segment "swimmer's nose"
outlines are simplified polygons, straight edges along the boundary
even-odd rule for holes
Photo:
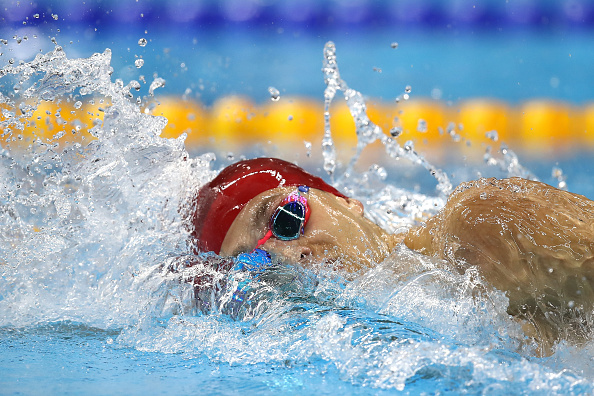
[[[300,253],[300,260],[305,260],[309,259],[312,255],[312,250],[308,247],[303,246],[305,247],[300,247],[301,252]]]
[[[313,253],[312,249],[306,246],[301,246],[297,244],[291,243],[288,241],[280,241],[276,239],[269,239],[263,246],[264,249],[273,255],[288,261],[294,263],[310,259],[312,257]]]

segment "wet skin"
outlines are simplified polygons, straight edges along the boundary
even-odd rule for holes
[[[543,183],[516,178],[502,180],[486,179],[461,184],[451,195],[445,207],[435,216],[419,227],[408,232],[404,242],[409,248],[427,255],[444,259],[460,271],[471,265],[477,266],[485,280],[496,288],[505,292],[509,299],[508,313],[522,320],[525,333],[539,341],[544,354],[548,353],[555,342],[562,339],[578,342],[588,339],[592,330],[592,313],[594,309],[594,202],[582,196],[557,189]]]
[[[262,247],[277,259],[285,260],[291,263],[301,263],[306,266],[322,262],[331,264],[337,269],[342,269],[349,273],[354,273],[366,268],[370,268],[384,260],[398,241],[395,237],[386,233],[378,226],[363,216],[363,204],[358,200],[338,197],[332,194],[311,188],[308,195],[308,201],[311,211],[311,215],[305,228],[305,233],[297,239],[288,241],[278,240],[272,236]],[[243,252],[251,251],[268,230],[269,220],[282,200],[293,191],[296,187],[280,187],[265,192],[253,198],[241,211],[229,229],[221,247],[221,256],[233,256]]]
[[[391,235],[363,216],[363,207],[358,200],[341,198],[312,188],[309,195],[311,215],[303,236],[290,242],[270,238],[263,247],[278,259],[309,266],[326,263],[353,275],[384,260],[398,243],[402,242],[412,250],[448,261],[452,268],[462,272],[469,266],[477,266],[485,280],[509,297],[508,313],[521,320],[527,335],[539,341],[543,354],[549,352],[553,344],[560,339],[578,341],[587,339],[589,332],[588,322],[594,309],[594,203],[582,196],[562,191],[542,183],[516,178],[502,180],[486,179],[461,184],[450,196],[444,208],[435,216],[404,234]],[[252,199],[242,210],[230,228],[222,245],[221,254],[229,256],[252,250],[268,229],[268,221],[283,198],[293,191],[294,187],[269,190]]]

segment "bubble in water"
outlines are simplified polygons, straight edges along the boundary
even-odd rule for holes
[[[382,69],[377,67],[373,67],[373,71],[380,73],[382,73]]]
[[[82,105],[82,102],[80,101],[76,101],[74,105],[75,109],[80,109]]]
[[[142,47],[145,47],[147,44],[147,40],[144,38],[140,38],[138,41],[138,45]]]
[[[485,136],[491,140],[495,142],[498,141],[498,135],[497,131],[493,130],[485,133]]]
[[[144,64],[144,60],[140,58],[141,59],[136,59],[134,63],[137,68],[141,68]]]
[[[57,14],[51,14],[51,15],[54,20],[58,20],[58,18],[59,18]]]
[[[412,88],[410,87],[412,86],[408,85],[405,87],[405,93],[410,93]]]
[[[33,18],[38,19],[39,19],[40,15],[40,14],[37,13],[33,15]]]
[[[427,122],[424,120],[419,118],[417,126],[417,131],[422,133],[426,133],[428,131]]]
[[[278,101],[280,98],[280,93],[277,89],[273,87],[269,87],[268,90],[269,93],[272,101]]]
[[[398,43],[396,42],[392,42],[391,44],[391,48],[393,49],[397,49],[398,47]]]

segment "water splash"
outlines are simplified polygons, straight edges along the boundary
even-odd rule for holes
[[[449,271],[442,263],[400,247],[385,262],[350,283],[323,267],[319,273],[282,264],[250,289],[250,305],[232,308],[231,295],[242,279],[217,270],[212,258],[193,254],[183,213],[192,209],[185,204],[200,185],[213,177],[211,153],[191,159],[184,150],[183,139],[161,139],[159,135],[167,120],[144,113],[129,95],[138,83],[111,80],[110,51],[84,59],[68,59],[60,47],[27,63],[13,63],[0,70],[3,85],[11,90],[1,96],[3,134],[11,139],[25,130],[34,111],[51,101],[64,106],[74,102],[73,111],[85,112],[86,105],[101,106],[102,118],[90,128],[93,139],[63,146],[39,135],[20,151],[14,140],[3,141],[0,155],[0,327],[26,327],[50,322],[78,323],[112,330],[105,344],[163,353],[181,353],[180,360],[204,355],[209,361],[249,366],[256,370],[305,370],[333,374],[342,381],[372,388],[418,393],[444,390],[512,393],[521,387],[535,392],[544,389],[568,393],[592,392],[592,384],[567,370],[521,356],[525,351],[517,325],[505,314],[505,295],[489,288],[475,272],[460,274]],[[370,195],[373,204],[368,214],[388,224],[388,214],[403,218],[395,227],[406,227],[432,213],[443,204],[443,197],[430,198],[388,186]],[[360,93],[346,89],[359,123],[362,142],[380,139],[395,158],[412,158],[428,169],[432,167],[414,153],[412,142],[401,146],[370,124],[365,125],[365,106]],[[215,291],[206,315],[197,308],[193,280],[211,274],[210,281],[230,284]],[[360,178],[369,186],[375,181],[385,181],[387,172],[382,166],[372,166]],[[329,63],[328,77],[339,77],[337,65]],[[51,117],[60,118],[68,113],[62,109]],[[326,87],[340,88],[337,78]],[[222,267],[225,259],[213,258]],[[511,169],[519,169],[511,158]],[[353,178],[347,187],[356,188]]]
[[[142,113],[136,104],[130,101],[130,88],[119,81],[111,82],[110,50],[86,59],[68,59],[61,47],[56,47],[52,52],[37,55],[31,62],[5,66],[0,72],[3,79],[15,80],[20,89],[1,97],[7,109],[17,109],[23,102],[28,105],[2,118],[1,126],[8,138],[1,154],[0,225],[4,231],[0,237],[0,249],[4,263],[0,280],[0,325],[20,326],[59,320],[78,321],[104,328],[124,326],[134,322],[151,305],[163,286],[162,279],[149,276],[160,268],[168,255],[179,255],[187,249],[187,230],[180,209],[199,184],[209,177],[209,156],[190,160],[183,145],[183,139],[163,139],[158,136],[167,121],[162,117],[153,117]],[[65,105],[69,102],[102,103],[103,120],[89,129],[92,140],[61,147],[38,135],[24,150],[12,144],[11,135],[28,127],[33,111],[48,101]],[[81,116],[86,107],[75,105],[73,109]]]
[[[483,158],[487,165],[497,167],[506,173],[506,177],[520,177],[531,180],[537,181],[539,179],[528,169],[522,165],[516,153],[508,147],[505,143],[501,142],[499,152],[500,158],[495,157],[492,152],[492,146],[487,147]]]
[[[324,82],[326,86],[324,93],[324,134],[322,140],[322,154],[324,162],[323,167],[328,174],[333,175],[336,168],[336,151],[332,137],[330,123],[330,106],[338,90],[343,90],[342,84],[344,84],[339,74],[335,51],[337,51],[333,42],[329,42],[325,44],[324,51],[323,66],[322,70],[324,75]]]
[[[418,165],[428,170],[438,183],[436,188],[442,195],[447,196],[452,190],[452,185],[446,173],[429,162],[414,150],[410,142],[402,148],[393,138],[386,135],[381,128],[370,120],[367,114],[367,108],[362,93],[348,87],[347,83],[340,77],[336,56],[336,48],[333,42],[328,42],[324,48],[324,65],[323,69],[326,88],[324,95],[325,103],[325,128],[322,143],[322,152],[324,160],[324,168],[331,176],[336,170],[336,154],[330,128],[330,106],[338,90],[342,91],[348,107],[355,122],[357,137],[356,153],[351,160],[344,173],[343,178],[351,177],[353,168],[365,147],[378,140],[383,144],[388,155],[395,159],[405,158]],[[404,95],[408,96],[411,91],[411,86],[406,86]],[[399,135],[399,131],[391,131],[392,135]]]

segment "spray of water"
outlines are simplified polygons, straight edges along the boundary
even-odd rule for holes
[[[446,173],[430,163],[421,155],[415,151],[411,142],[407,142],[404,147],[400,146],[395,139],[386,135],[381,128],[370,120],[367,114],[367,108],[363,96],[360,92],[350,88],[340,75],[336,58],[336,48],[334,42],[327,42],[324,48],[324,65],[323,69],[326,88],[324,96],[325,102],[325,130],[322,145],[322,151],[324,159],[324,169],[330,174],[334,173],[336,166],[336,155],[330,129],[330,105],[338,90],[342,91],[348,107],[356,125],[357,141],[356,153],[351,160],[344,174],[348,179],[353,171],[353,167],[365,147],[378,140],[384,145],[388,155],[394,159],[405,158],[427,169],[438,182],[437,189],[443,196],[447,196],[452,190],[452,186]],[[405,95],[407,100],[411,88],[407,86]]]
[[[180,209],[189,195],[209,176],[209,156],[193,159],[187,157],[182,138],[175,140],[162,139],[158,135],[167,122],[164,118],[145,115],[131,100],[130,87],[118,80],[111,82],[110,50],[86,59],[68,59],[60,46],[46,54],[39,54],[29,63],[9,64],[0,71],[0,75],[15,82],[13,92],[1,98],[11,113],[1,121],[8,145],[2,152],[2,173],[0,203],[2,274],[0,281],[2,325],[20,326],[59,320],[79,321],[98,327],[119,327],[133,322],[162,287],[149,276],[159,270],[168,256],[181,254],[186,250],[187,230]],[[89,132],[96,138],[84,144],[77,143],[63,147],[39,136],[32,139],[24,151],[11,146],[11,135],[18,135],[30,122],[33,111],[47,100],[54,103],[103,102],[103,122],[95,125]]]
[[[189,158],[183,139],[163,139],[159,135],[167,120],[143,113],[131,90],[137,90],[138,82],[112,81],[109,50],[86,59],[69,59],[59,46],[29,62],[12,63],[0,69],[3,143],[0,158],[0,326],[18,328],[56,322],[79,323],[119,332],[115,344],[147,351],[203,356],[218,362],[291,366],[333,367],[345,381],[366,386],[414,391],[429,378],[459,390],[489,386],[503,394],[519,384],[529,389],[589,390],[587,383],[570,373],[546,368],[521,356],[532,348],[522,344],[521,330],[505,313],[506,296],[488,287],[475,272],[453,273],[441,263],[401,247],[382,264],[349,282],[331,270],[312,271],[280,263],[255,282],[242,273],[228,274],[229,262],[216,256],[193,254],[185,213],[197,188],[213,177],[211,154]],[[368,119],[362,94],[349,88],[339,75],[333,43],[325,46],[324,75],[327,87],[325,97],[324,169],[332,174],[336,169],[336,155],[329,126],[329,106],[338,90],[343,92],[358,128],[358,156],[365,146],[379,138],[392,158],[407,158],[434,173],[441,194],[451,190],[447,177],[416,153],[408,143],[403,148]],[[90,128],[92,139],[64,146],[41,136],[20,139],[35,109],[47,103],[72,103],[75,114],[91,102],[101,104],[103,119]],[[403,219],[393,227],[407,226],[435,211],[444,198],[432,198],[387,186],[369,196],[375,203],[369,214],[385,227],[397,217]],[[360,178],[343,177],[344,186],[356,191],[356,180],[385,180],[385,170],[377,165]],[[247,303],[240,305],[233,303],[233,290],[245,285]],[[151,83],[151,93],[165,83],[161,78]],[[193,283],[210,287],[194,290]]]

